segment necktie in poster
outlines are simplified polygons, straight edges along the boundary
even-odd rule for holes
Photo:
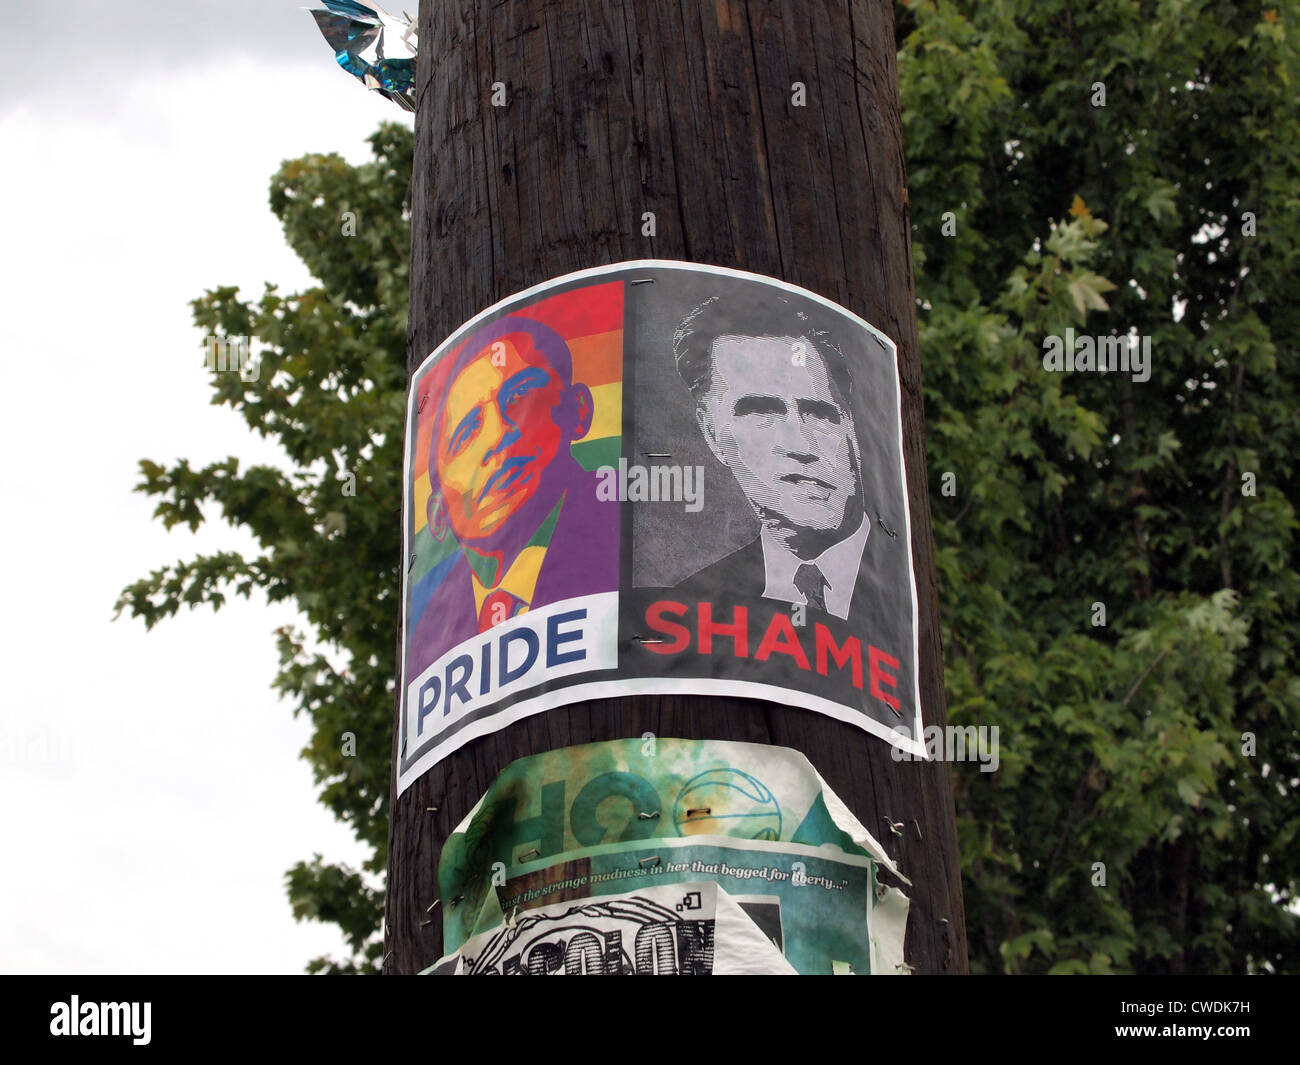
[[[408,401],[400,789],[463,744],[533,714],[586,699],[667,692],[754,698],[819,712],[860,727],[915,756],[924,756],[917,676],[917,619],[895,346],[858,316],[810,292],[758,275],[689,263],[642,261],[585,271],[549,281],[482,312],[430,355],[413,376]]]

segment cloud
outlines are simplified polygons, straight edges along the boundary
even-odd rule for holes
[[[305,0],[62,0],[57,3],[27,3],[22,14],[7,14],[5,21],[6,73],[0,93],[0,115],[12,105],[40,100],[66,113],[104,115],[114,112],[128,88],[142,79],[155,79],[165,91],[168,79],[210,67],[215,87],[228,88],[234,75],[229,66],[239,59],[251,60],[250,83],[261,94],[268,107],[280,107],[292,90],[286,72],[314,62],[344,78],[307,9],[317,5]]]
[[[0,706],[0,808],[7,810],[4,850],[16,872],[0,885],[0,966],[19,972],[299,971],[314,954],[340,950],[341,937],[330,927],[294,925],[283,889],[283,870],[314,852],[354,863],[361,850],[315,799],[310,770],[298,757],[311,728],[269,689],[276,666],[272,629],[296,618],[289,608],[239,600],[217,614],[188,612],[147,634],[139,621],[109,621],[116,592],[161,564],[202,551],[248,548],[246,535],[223,527],[167,534],[150,516],[152,503],[132,493],[138,459],[277,461],[277,452],[227,409],[211,407],[200,343],[186,304],[207,288],[236,283],[253,295],[269,280],[291,289],[310,283],[266,205],[269,178],[282,159],[332,149],[357,162],[371,155],[364,139],[382,119],[402,120],[402,112],[337,70],[308,15],[301,13],[300,35],[314,46],[310,63],[270,64],[271,45],[229,56],[212,39],[181,63],[157,62],[120,75],[114,106],[66,107],[44,95],[0,114],[0,140],[13,164],[0,169],[0,201],[7,205],[0,283],[9,310],[0,323],[6,373],[0,393],[0,497],[5,501],[6,609],[0,616],[7,680]],[[131,47],[181,42],[183,33],[154,27]],[[217,4],[167,5],[211,13]]]

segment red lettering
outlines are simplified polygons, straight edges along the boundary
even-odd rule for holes
[[[673,637],[672,642],[662,643],[642,642],[646,649],[659,654],[676,654],[687,648],[690,643],[690,633],[687,627],[666,619],[664,615],[669,614],[680,617],[686,613],[687,607],[683,604],[673,601],[657,601],[648,607],[646,613],[646,623],[652,631]]]
[[[747,609],[743,607],[734,608],[733,621],[732,625],[715,624],[712,615],[712,607],[711,603],[701,602],[699,606],[699,654],[712,654],[713,635],[732,637],[735,644],[735,656],[739,658],[747,657]]]
[[[806,654],[798,641],[797,635],[788,616],[781,614],[775,614],[772,619],[755,655],[756,660],[765,660],[773,653],[785,654],[793,657],[799,668],[809,671],[810,667]]]
[[[871,695],[882,700],[901,716],[900,703],[897,697],[883,692],[878,685],[882,682],[897,689],[897,678],[880,670],[881,663],[890,669],[897,669],[900,661],[870,645],[868,650],[870,685],[869,691]]]
[[[841,646],[837,646],[829,630],[822,623],[816,623],[815,628],[817,672],[824,676],[828,676],[828,657],[833,660],[837,668],[842,669],[848,664],[852,666],[852,680],[855,687],[859,689],[863,688],[863,677],[861,647],[857,637],[851,637]]]

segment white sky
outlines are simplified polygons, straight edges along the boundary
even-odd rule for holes
[[[370,158],[365,138],[383,119],[410,120],[337,68],[312,19],[297,3],[190,0],[183,3],[41,4],[55,23],[29,20],[5,40],[11,53],[46,56],[62,84],[43,89],[33,62],[11,74],[0,98],[0,190],[5,236],[0,265],[0,338],[7,356],[0,402],[0,542],[8,562],[0,627],[0,658],[6,678],[0,710],[0,971],[30,973],[300,972],[311,956],[344,951],[334,927],[294,922],[284,890],[284,870],[315,852],[356,865],[364,852],[317,802],[309,768],[298,756],[311,731],[269,687],[277,666],[273,630],[296,616],[257,598],[181,615],[146,633],[139,620],[109,620],[120,588],[167,562],[252,541],[225,527],[167,533],[151,516],[153,502],[133,492],[139,459],[276,461],[272,447],[249,434],[237,414],[213,406],[187,301],[220,284],[238,284],[248,297],[272,280],[289,292],[311,283],[266,205],[269,179],[283,158],[336,150],[355,163]]]

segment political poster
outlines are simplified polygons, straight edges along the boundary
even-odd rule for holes
[[[583,700],[630,694],[679,693],[748,697],[827,714],[924,758],[917,669],[917,616],[895,344],[876,328],[821,296],[769,278],[696,264],[649,260],[584,271],[541,284],[482,312],[431,353],[413,375],[407,407],[399,792],[454,749],[532,714]]]

